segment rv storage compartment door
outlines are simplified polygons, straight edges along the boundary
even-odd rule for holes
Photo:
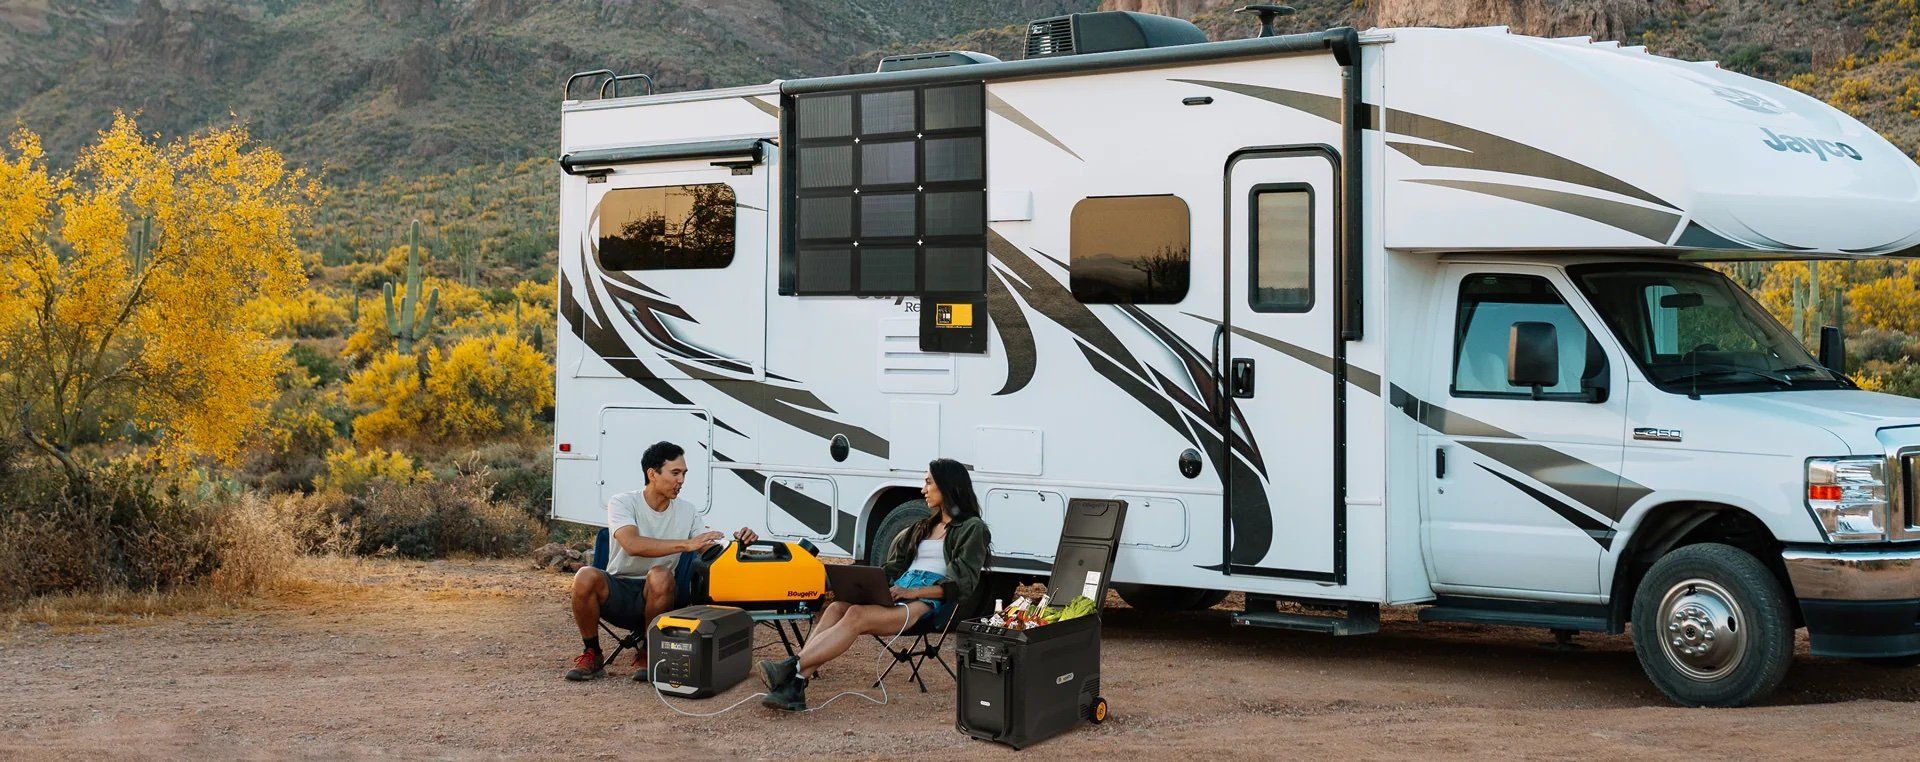
[[[608,408],[602,412],[598,460],[600,471],[599,504],[591,507],[571,506],[572,512],[562,512],[561,517],[605,525],[606,519],[605,503],[615,494],[642,489],[646,483],[640,460],[646,448],[659,441],[670,441],[684,448],[688,472],[679,498],[691,504],[703,515],[709,510],[709,450],[712,439],[711,421],[704,411],[687,408]]]

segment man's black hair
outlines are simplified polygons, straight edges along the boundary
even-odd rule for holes
[[[660,441],[648,447],[642,455],[643,480],[651,481],[644,473],[648,471],[659,471],[668,462],[684,456],[684,449],[676,444],[665,441]]]

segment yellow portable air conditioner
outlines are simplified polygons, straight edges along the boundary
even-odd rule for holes
[[[817,556],[817,547],[808,541],[791,542],[757,540],[750,543],[733,542],[708,548],[697,557],[693,565],[693,598],[697,602],[764,610],[790,610],[817,603],[826,593],[825,566]]]

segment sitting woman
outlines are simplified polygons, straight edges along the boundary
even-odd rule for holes
[[[901,531],[892,541],[882,569],[893,581],[891,591],[895,605],[852,605],[838,601],[828,604],[799,656],[782,661],[761,661],[760,669],[770,689],[762,704],[790,711],[806,709],[805,686],[821,666],[845,652],[861,635],[895,636],[914,623],[943,627],[958,606],[973,600],[979,589],[989,547],[989,528],[980,517],[979,504],[964,464],[944,458],[930,462],[922,492],[933,514]]]

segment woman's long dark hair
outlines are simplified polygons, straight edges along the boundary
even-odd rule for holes
[[[953,522],[980,516],[980,508],[967,467],[956,460],[945,458],[931,460],[928,469],[936,486],[942,496],[946,511]],[[915,528],[915,536],[924,538],[939,522],[940,511],[935,510]]]

